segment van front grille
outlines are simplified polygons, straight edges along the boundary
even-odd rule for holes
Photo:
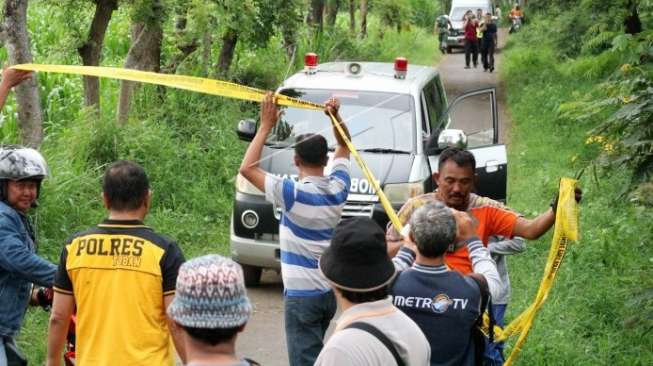
[[[342,214],[342,218],[359,217],[372,217],[375,203],[379,201],[377,195],[370,195],[350,194],[349,199],[344,206]],[[282,210],[278,207],[275,207],[275,218],[280,219]]]
[[[348,201],[345,205],[343,209],[342,216],[343,218],[356,217],[372,217],[374,206],[375,205],[368,202],[356,202]]]

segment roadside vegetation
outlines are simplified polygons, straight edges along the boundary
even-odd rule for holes
[[[246,145],[237,139],[234,129],[241,118],[258,118],[258,105],[252,103],[145,85],[136,88],[128,104],[126,120],[119,120],[121,82],[102,78],[99,83],[97,104],[91,103],[81,77],[42,73],[38,75],[43,137],[40,148],[49,163],[51,174],[44,184],[39,208],[35,212],[40,254],[56,263],[66,238],[73,233],[98,223],[105,215],[100,198],[100,180],[106,165],[117,159],[132,159],[142,164],[149,173],[154,194],[153,209],[145,223],[178,240],[187,257],[213,252],[229,255],[228,243],[235,175]],[[302,68],[304,52],[317,52],[321,62],[336,60],[357,60],[391,62],[398,56],[406,56],[411,64],[433,65],[438,62],[437,39],[431,32],[438,5],[422,0],[375,2],[365,9],[365,33],[362,29],[361,1],[322,1],[322,6],[339,3],[334,20],[328,17],[334,10],[323,9],[324,19],[310,19],[313,7],[321,1],[288,0],[273,2],[253,0],[227,1],[146,0],[117,2],[111,0],[91,1],[60,1],[33,0],[29,2],[27,21],[34,63],[79,65],[83,63],[78,51],[88,40],[87,32],[93,18],[94,4],[117,4],[109,21],[102,47],[101,66],[123,67],[134,45],[134,28],[159,24],[161,39],[157,69],[163,72],[223,79],[262,89],[273,89],[286,77]],[[18,343],[32,364],[44,364],[48,314],[40,309],[29,309]],[[25,142],[20,133],[15,97],[11,97],[0,117],[0,144]],[[0,61],[7,62],[7,48],[0,48]],[[237,42],[228,43],[230,31],[238,32]],[[230,59],[224,55],[229,44],[235,46]],[[349,6],[352,2],[354,7],[352,28]]]
[[[526,10],[528,22],[520,33],[511,35],[504,54],[501,76],[505,82],[512,121],[509,150],[509,205],[531,217],[548,206],[560,176],[574,177],[583,170],[581,185],[585,193],[581,207],[581,241],[571,245],[548,301],[539,315],[518,360],[521,365],[653,365],[653,188],[653,7],[651,2],[582,0],[533,2]],[[529,243],[528,252],[510,259],[511,276],[514,292],[507,319],[512,319],[532,301],[540,279],[551,238],[550,234],[537,241]],[[634,33],[623,24],[632,22],[633,8],[641,22],[641,29]]]

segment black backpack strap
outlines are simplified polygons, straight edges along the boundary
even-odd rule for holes
[[[494,338],[494,328],[495,322],[490,308],[491,298],[487,281],[483,275],[473,273],[467,276],[474,281],[479,287],[481,295],[481,302],[480,313],[472,332],[472,334],[475,344],[475,364],[478,366],[483,365],[484,354],[485,350],[485,336],[481,330],[483,323],[483,315],[487,309],[490,320],[489,324],[488,337],[489,342],[492,343]]]
[[[362,330],[370,334],[376,338],[390,351],[394,358],[398,366],[405,366],[405,362],[401,358],[394,344],[385,334],[375,327],[367,323],[363,322],[354,322],[345,327],[344,329],[357,329]]]
[[[492,323],[493,319],[492,313],[490,308],[491,298],[487,281],[483,275],[473,273],[468,276],[476,282],[480,289],[481,295],[481,300],[480,315],[478,319],[479,326],[482,325],[482,320],[484,312],[487,310]],[[493,340],[493,324],[490,325],[489,332],[489,337],[491,343]]]

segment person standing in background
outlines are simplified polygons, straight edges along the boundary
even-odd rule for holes
[[[439,48],[443,54],[446,52],[447,44],[447,38],[449,33],[449,29],[453,28],[453,26],[448,15],[442,15],[437,18],[435,23],[434,32],[438,34],[439,40]]]
[[[478,21],[470,9],[466,14],[463,20],[464,37],[465,53],[465,69],[470,69],[470,57],[473,64],[476,69],[478,62],[478,39],[477,35]]]
[[[485,20],[479,29],[482,31],[481,46],[481,58],[483,65],[485,71],[494,72],[494,55],[496,47],[498,43],[497,32],[497,26],[493,21],[491,13],[487,12],[485,16]]]

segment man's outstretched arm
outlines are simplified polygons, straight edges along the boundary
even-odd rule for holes
[[[32,73],[29,71],[18,70],[5,67],[2,73],[2,78],[0,82],[0,111],[4,107],[6,100],[10,90],[15,86],[19,84],[23,81],[31,77]]]
[[[534,240],[537,239],[548,231],[552,227],[555,222],[556,216],[555,210],[557,209],[557,202],[558,198],[556,197],[550,208],[535,218],[531,220],[521,217],[517,219],[513,232],[513,236],[520,236],[530,240]],[[582,199],[582,190],[579,188],[575,188],[575,199],[578,204]]]
[[[75,300],[73,295],[55,292],[54,296],[49,325],[48,334],[47,359],[46,365],[51,366],[59,366],[61,363],[63,352],[71,317],[75,308]]]
[[[238,172],[263,193],[265,190],[265,171],[259,167],[259,162],[264,144],[269,134],[278,121],[279,116],[279,112],[274,100],[273,92],[268,92],[261,104],[260,121],[260,127],[246,152]]]

